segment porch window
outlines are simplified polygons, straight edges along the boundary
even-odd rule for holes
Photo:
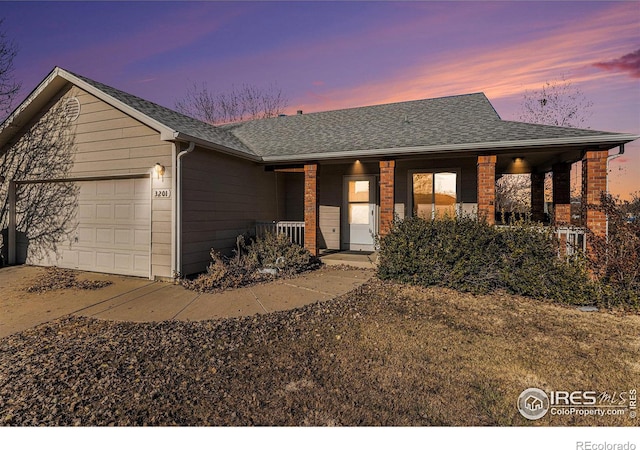
[[[456,214],[457,192],[457,174],[454,172],[416,172],[412,174],[412,201],[413,215],[423,217],[429,219],[440,216],[453,216]]]

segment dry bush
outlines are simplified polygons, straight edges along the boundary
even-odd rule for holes
[[[312,256],[309,251],[291,242],[286,235],[267,233],[264,237],[259,237],[247,244],[244,236],[237,236],[237,246],[232,257],[226,258],[212,248],[211,253],[212,261],[207,268],[207,272],[192,280],[185,279],[180,281],[184,287],[201,292],[214,292],[273,280],[276,276],[291,276],[302,272],[319,268],[320,264],[319,259]],[[276,274],[260,269],[276,269]]]
[[[600,282],[601,302],[608,306],[615,306],[620,305],[639,308],[640,286],[640,219],[632,209],[640,202],[637,196],[631,201],[623,201],[609,194],[602,193],[600,205],[590,205],[586,207],[605,213],[608,221],[608,231],[607,236],[598,236],[588,231],[587,241],[590,248],[588,258],[591,270]]]

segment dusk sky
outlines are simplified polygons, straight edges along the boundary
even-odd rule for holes
[[[265,87],[276,83],[289,99],[288,114],[300,109],[308,112],[484,91],[504,120],[518,120],[524,91],[540,88],[546,82],[566,77],[594,103],[586,126],[593,129],[640,134],[640,1],[506,2],[460,1],[438,2],[82,2],[0,2],[0,18],[4,18],[3,31],[20,47],[15,63],[15,77],[23,83],[22,100],[56,65],[171,108],[191,84],[206,81],[210,89],[223,92],[244,83]],[[640,141],[627,146],[625,155],[611,162],[610,190],[621,195],[640,190]]]

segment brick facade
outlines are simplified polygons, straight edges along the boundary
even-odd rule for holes
[[[386,235],[390,230],[394,215],[394,192],[395,170],[395,161],[391,160],[392,161],[379,161],[380,173],[380,223],[379,234],[382,236]]]
[[[478,182],[477,186],[478,202],[478,214],[479,218],[485,218],[488,224],[495,225],[495,198],[496,194],[495,189],[495,167],[497,159],[496,155],[488,155],[486,156],[478,156],[477,165],[477,170]]]
[[[587,151],[582,161],[582,194],[583,204],[590,205],[599,205],[601,193],[607,191],[607,163],[608,151],[602,151],[595,150],[591,151]],[[606,215],[600,211],[596,211],[591,208],[586,208],[584,220],[583,224],[596,235],[604,236],[606,233]]]
[[[310,251],[312,255],[318,256],[318,227],[319,223],[318,218],[318,164],[306,164],[304,167],[304,220],[305,224],[304,247]]]
[[[553,187],[554,221],[554,226],[566,226],[570,224],[571,220],[570,176],[571,165],[568,163],[559,163],[553,165],[552,169],[553,171],[552,175]]]
[[[531,173],[531,210],[532,220],[536,222],[542,222],[544,219],[544,206],[545,200],[544,195],[545,173]]]

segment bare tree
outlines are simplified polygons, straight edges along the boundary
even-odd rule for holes
[[[584,127],[591,114],[590,108],[594,105],[586,97],[582,91],[563,76],[560,80],[548,81],[538,90],[530,91],[525,91],[521,107],[520,120],[524,122],[574,128]]]
[[[505,174],[496,181],[496,211],[500,213],[518,213],[522,214],[530,212],[531,205],[530,190],[531,183],[529,174]]]
[[[273,117],[283,113],[288,104],[287,99],[280,88],[273,84],[265,88],[244,84],[238,88],[234,86],[229,92],[212,92],[204,82],[200,85],[194,84],[188,88],[184,98],[175,102],[175,107],[179,112],[202,121],[214,124]]]
[[[563,76],[560,80],[546,81],[539,90],[528,91],[524,92],[519,119],[524,122],[537,124],[576,128],[585,126],[591,114],[590,110],[593,105],[579,88]],[[523,198],[527,197],[527,208],[530,208],[530,176],[521,177],[510,176],[501,178],[496,185],[496,203],[504,208],[497,211],[514,212],[521,212],[524,205]],[[552,178],[551,173],[547,173],[545,179],[545,198],[550,198],[552,190]],[[579,199],[579,186],[575,182],[571,192],[572,198]]]
[[[74,133],[64,103],[60,102],[50,109],[31,126],[7,151],[0,155],[0,227],[5,245],[8,233],[9,209],[8,189],[10,181],[16,181],[16,229],[19,243],[28,245],[29,254],[39,257],[51,251],[56,251],[58,245],[73,231],[79,188],[73,182],[40,182],[44,180],[59,180],[67,177],[73,165],[73,156],[75,152]],[[2,253],[8,253],[6,247]]]
[[[7,37],[2,28],[4,19],[0,19],[0,122],[2,122],[10,112],[12,108],[14,99],[21,89],[21,83],[16,81],[13,75],[14,68],[13,63],[14,59],[17,54],[17,46],[11,41]]]

